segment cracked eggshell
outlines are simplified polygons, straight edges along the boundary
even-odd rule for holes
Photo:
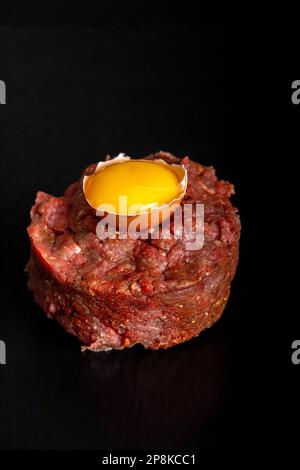
[[[112,212],[110,213],[116,216],[117,220],[126,218],[127,223],[138,217],[142,223],[147,223],[144,221],[157,220],[160,224],[168,218],[176,209],[180,204],[186,192],[187,184],[187,170],[183,165],[177,164],[169,164],[161,159],[152,160],[140,159],[138,161],[153,162],[168,166],[176,175],[179,181],[179,191],[178,196],[173,199],[169,202],[162,205],[149,208],[144,211],[137,214],[120,215],[117,213]],[[94,172],[92,174],[83,176],[83,192],[86,199],[89,204],[93,209],[97,210],[97,207],[94,207],[89,200],[86,193],[86,188],[88,180],[94,176],[94,174],[106,167],[118,163],[126,162],[132,159],[121,152],[117,157],[104,161],[100,161],[97,165]]]

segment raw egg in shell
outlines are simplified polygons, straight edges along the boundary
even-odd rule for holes
[[[148,220],[151,215],[160,223],[173,213],[182,200],[186,191],[187,181],[187,173],[183,165],[169,164],[160,159],[152,160],[134,160],[121,153],[118,157],[104,162],[99,162],[93,174],[84,176],[83,181],[83,190],[86,200],[93,208],[122,218],[126,217],[129,221],[138,216],[144,215]]]

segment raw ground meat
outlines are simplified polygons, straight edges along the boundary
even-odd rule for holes
[[[50,318],[57,320],[67,331],[78,338],[83,348],[98,351],[127,348],[139,343],[150,349],[168,348],[196,336],[203,330],[211,326],[221,316],[229,295],[231,282],[236,270],[238,259],[240,228],[239,218],[229,199],[234,189],[230,183],[218,180],[213,168],[203,166],[186,158],[178,159],[165,151],[145,157],[151,159],[161,158],[170,163],[182,163],[188,171],[188,187],[183,203],[205,203],[204,246],[199,250],[186,250],[185,240],[176,240],[172,234],[171,239],[107,239],[101,242],[95,231],[99,219],[84,197],[82,190],[82,178],[69,186],[63,197],[55,197],[39,191],[31,213],[31,223],[27,230],[31,241],[31,255],[27,266],[30,287],[36,301]],[[91,173],[96,169],[94,164],[85,169],[84,174]]]

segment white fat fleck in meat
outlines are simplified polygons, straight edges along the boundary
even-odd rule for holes
[[[50,303],[49,308],[49,312],[53,314],[54,312],[55,314],[56,308],[56,307],[54,303]]]
[[[62,254],[62,255],[65,260],[69,260],[75,255],[80,253],[81,251],[81,249],[79,245],[73,240],[68,240],[68,242],[62,246],[63,253]]]

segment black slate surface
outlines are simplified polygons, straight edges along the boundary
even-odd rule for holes
[[[174,449],[239,448],[247,446],[252,437],[250,429],[253,404],[253,372],[249,347],[253,331],[248,268],[252,239],[253,210],[251,200],[254,190],[249,170],[255,163],[255,106],[252,81],[255,65],[253,28],[239,24],[204,27],[186,19],[157,20],[152,19],[133,22],[109,22],[97,27],[0,27],[0,79],[5,80],[7,88],[7,104],[0,107],[1,241],[1,295],[0,338],[7,346],[7,365],[0,365],[0,449]],[[192,341],[166,351],[150,352],[138,347],[129,350],[95,354],[81,353],[78,343],[53,322],[47,320],[27,289],[24,268],[30,251],[26,232],[30,208],[39,189],[59,196],[88,163],[122,152],[137,157],[162,149],[214,166],[219,177],[230,180],[237,187],[233,202],[240,210],[243,227],[240,265],[232,286],[231,296],[222,319],[211,329]]]

